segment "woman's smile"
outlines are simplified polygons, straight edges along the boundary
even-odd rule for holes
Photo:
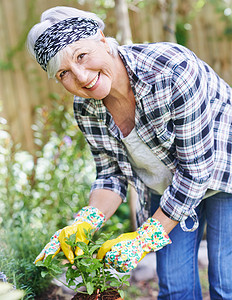
[[[96,89],[99,84],[100,78],[100,71],[96,76],[90,83],[85,86],[85,88],[89,89],[90,91],[94,91],[92,90]]]

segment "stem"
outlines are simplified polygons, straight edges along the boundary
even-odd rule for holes
[[[84,294],[89,294],[87,292],[78,290],[75,290],[76,292]]]
[[[72,290],[74,291],[76,290],[72,288],[61,280],[56,277],[56,276],[49,272],[48,273],[49,275],[54,278],[61,283]]]
[[[103,266],[102,269],[103,270],[102,273],[103,278],[104,288],[106,285],[106,281],[104,268]]]
[[[51,273],[49,272],[48,272],[50,276],[51,276],[64,285],[68,288],[76,292],[77,292],[77,290],[74,288],[72,288],[61,280],[59,279]],[[78,293],[87,294],[88,294],[88,293],[84,291],[80,291],[78,290]],[[83,280],[86,286],[86,282],[84,280],[83,278]]]
[[[80,271],[83,282],[86,287],[87,287],[87,284],[85,280],[84,275],[82,271]]]

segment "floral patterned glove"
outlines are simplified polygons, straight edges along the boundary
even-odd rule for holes
[[[140,260],[144,258],[146,254],[152,251],[156,251],[171,243],[169,236],[165,233],[164,229],[160,222],[157,219],[149,218],[136,232],[128,233],[120,235],[119,237],[113,240],[110,240],[104,243],[98,252],[98,258],[101,259],[105,257],[105,266],[108,268],[112,267],[120,272],[127,272],[135,268]]]
[[[66,238],[75,233],[76,233],[76,240],[84,242],[87,244],[88,242],[85,235],[84,230],[95,229],[94,233],[103,226],[105,221],[105,215],[96,208],[91,206],[88,206],[81,209],[78,213],[72,225],[64,227],[64,228],[59,230],[51,237],[50,241],[36,258],[35,263],[42,260],[45,260],[48,255],[53,254],[53,258],[62,250],[69,261],[73,264],[74,254],[72,250],[70,246],[66,244]],[[82,254],[82,250],[76,247],[75,255],[79,255]]]

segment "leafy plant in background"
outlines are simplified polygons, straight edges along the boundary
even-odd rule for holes
[[[56,230],[65,226],[73,219],[73,214],[87,204],[91,184],[95,177],[95,168],[90,152],[82,134],[78,129],[72,113],[72,108],[68,106],[68,101],[54,95],[51,109],[44,107],[38,108],[36,122],[33,127],[38,148],[33,155],[21,149],[19,145],[15,145],[8,131],[6,119],[0,118],[0,241],[0,270],[6,274],[9,282],[19,289],[24,289],[26,293],[24,299],[32,299],[49,285],[50,281],[41,277],[33,262],[35,258]],[[106,231],[113,231],[117,234],[128,231],[129,227],[129,209],[127,204],[123,204],[112,218],[105,226]]]
[[[26,294],[24,299],[32,299],[50,285],[50,280],[41,278],[40,273],[33,263],[35,258],[57,229],[67,225],[68,221],[73,218],[73,213],[77,211],[87,202],[91,181],[94,177],[94,167],[80,133],[76,126],[74,131],[74,122],[71,122],[71,116],[66,109],[60,103],[58,112],[55,116],[55,125],[62,124],[62,128],[56,128],[48,123],[44,114],[44,109],[38,109],[37,122],[41,125],[38,127],[37,136],[40,131],[44,139],[34,156],[27,152],[21,150],[19,145],[15,145],[8,131],[6,119],[0,118],[0,208],[1,212],[0,219],[0,270],[6,274],[8,281],[18,288],[25,290]],[[52,125],[52,117],[49,121]],[[46,135],[41,132],[46,131]]]
[[[221,18],[224,22],[225,24],[224,33],[226,37],[231,39],[232,37],[232,14],[231,1],[224,1],[214,0],[210,0],[210,3],[214,6],[217,13],[220,14]]]
[[[41,208],[49,213],[43,216],[48,222],[55,217],[58,220],[57,227],[62,227],[67,225],[67,220],[73,219],[73,214],[77,212],[81,207],[87,204],[91,184],[95,176],[95,169],[92,157],[82,134],[78,129],[71,109],[66,98],[60,98],[56,95],[53,95],[53,98],[57,98],[52,102],[52,107],[49,111],[46,107],[39,108],[37,112],[37,120],[33,127],[35,134],[35,142],[39,145],[40,149],[36,153],[36,162],[35,175],[31,183],[35,191],[34,200],[36,197],[38,201],[34,205]],[[51,213],[53,208],[53,215]]]
[[[4,223],[0,231],[0,238],[1,242],[0,249],[0,269],[6,276],[8,282],[12,284],[17,288],[25,291],[25,299],[35,299],[35,296],[39,294],[50,285],[51,277],[46,279],[42,278],[38,269],[33,263],[35,256],[41,249],[42,244],[46,242],[49,237],[48,233],[44,234],[40,229],[35,227],[33,223],[33,216],[24,211],[15,219],[13,218]]]
[[[95,170],[92,158],[81,134],[67,109],[61,104],[56,103],[52,109],[57,113],[48,118],[49,112],[44,108],[38,109],[37,124],[33,126],[35,130],[35,137],[37,144],[40,136],[40,147],[33,157],[30,153],[21,150],[19,146],[15,146],[3,123],[1,127],[0,144],[0,206],[2,209],[4,219],[15,218],[16,220],[18,213],[24,209],[37,217],[38,221],[42,220],[51,227],[59,227],[66,226],[68,221],[73,219],[73,213],[77,212],[81,207],[87,203],[91,183],[94,179],[95,175]],[[53,122],[53,118],[57,126],[63,123],[62,128],[55,129]],[[0,224],[4,222],[2,215],[0,219]]]
[[[92,295],[93,293],[100,294],[110,288],[117,290],[122,298],[124,298],[124,292],[122,288],[124,284],[129,286],[128,280],[131,275],[125,275],[121,277],[117,274],[114,274],[108,270],[105,270],[103,261],[95,257],[98,250],[105,241],[109,239],[109,235],[102,233],[96,238],[93,238],[93,234],[94,230],[85,231],[86,236],[90,243],[87,245],[83,242],[76,242],[76,234],[71,235],[66,242],[72,249],[75,253],[75,248],[78,247],[83,251],[83,254],[75,257],[74,260],[74,264],[68,263],[64,265],[61,264],[64,258],[64,254],[58,259],[52,259],[52,255],[49,255],[44,262],[39,261],[36,265],[39,267],[44,267],[41,273],[42,276],[51,275],[49,276],[59,277],[63,272],[63,268],[66,267],[66,276],[67,286],[77,292],[85,294]],[[80,287],[85,287],[85,291],[79,291]],[[77,279],[81,276],[81,282],[77,283]]]

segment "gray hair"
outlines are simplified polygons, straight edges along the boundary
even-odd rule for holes
[[[100,31],[103,31],[105,26],[104,22],[95,14],[90,12],[83,11],[75,8],[62,6],[58,6],[49,9],[43,12],[41,16],[40,23],[33,26],[28,35],[27,40],[27,44],[28,50],[34,59],[36,59],[34,49],[35,43],[39,36],[49,27],[65,19],[75,17],[90,18],[94,20],[98,23],[99,28],[96,34],[85,39],[90,39],[94,40],[99,41],[101,40],[102,36]],[[47,68],[47,73],[49,78],[54,78],[59,68],[62,58],[67,50],[68,46],[60,51],[49,61]],[[118,43],[115,39],[110,37],[106,37],[107,42],[109,46],[111,55],[116,57],[118,54]]]

